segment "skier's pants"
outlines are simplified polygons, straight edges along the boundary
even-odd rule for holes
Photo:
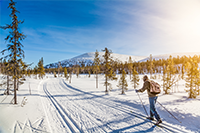
[[[156,96],[154,97],[149,97],[150,109],[150,117],[156,116],[154,117],[158,120],[160,120],[160,117],[156,110],[155,105],[158,97]]]

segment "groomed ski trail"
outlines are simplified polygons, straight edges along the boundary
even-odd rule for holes
[[[76,133],[76,132],[80,133],[84,132],[85,133],[99,133],[112,132],[116,133],[121,132],[138,132],[142,133],[147,132],[155,132],[159,133],[174,132],[183,132],[176,128],[170,128],[170,130],[158,127],[149,122],[144,119],[142,114],[138,114],[140,110],[131,106],[123,105],[120,101],[113,97],[109,98],[109,99],[105,97],[105,95],[100,96],[96,95],[83,91],[79,88],[73,87],[68,84],[61,78],[51,78],[43,82],[42,90],[42,94],[41,98],[48,117],[47,117],[50,123],[49,125],[53,132],[69,132]],[[130,111],[135,111],[134,113],[130,113]]]

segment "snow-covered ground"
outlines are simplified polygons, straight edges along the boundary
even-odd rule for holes
[[[74,74],[73,76],[71,84],[63,78],[53,78],[53,75],[48,75],[42,80],[31,78],[27,78],[25,84],[21,85],[18,93],[18,105],[9,104],[13,97],[12,95],[8,96],[3,95],[3,89],[0,90],[0,132],[7,132],[11,133],[15,132],[26,133],[32,132],[47,133],[45,132],[60,133],[70,132],[87,133],[97,133],[112,132],[116,133],[121,132],[143,133],[147,132],[154,133],[179,132],[183,133],[186,132],[200,132],[200,96],[196,99],[188,99],[188,94],[184,91],[185,87],[184,88],[185,81],[179,81],[179,86],[174,88],[175,93],[171,93],[170,95],[163,95],[163,92],[159,96],[158,101],[179,120],[183,123],[180,123],[176,120],[162,107],[157,102],[156,107],[163,121],[163,128],[154,125],[145,119],[146,114],[137,95],[130,82],[129,76],[126,77],[129,84],[128,90],[125,95],[121,95],[121,90],[116,86],[119,82],[115,81],[111,82],[113,88],[109,95],[105,95],[105,87],[103,86],[104,78],[103,74],[99,76],[99,88],[96,88],[96,80],[93,74],[90,78],[86,75],[80,75],[78,79]],[[142,93],[139,93],[142,100],[148,112],[149,112],[149,104],[147,94],[146,92]],[[143,83],[140,79],[140,84],[138,88],[142,87]],[[162,83],[160,79],[156,79],[157,82]],[[142,78],[143,74],[139,76]]]

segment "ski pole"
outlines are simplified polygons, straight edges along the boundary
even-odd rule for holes
[[[180,121],[170,112],[160,103],[157,101],[165,110],[175,118],[178,122],[183,123]]]
[[[142,104],[148,118],[148,114],[144,105],[143,104],[143,103],[138,93],[137,94]]]

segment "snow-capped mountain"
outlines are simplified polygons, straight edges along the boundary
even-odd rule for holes
[[[63,67],[73,65],[80,64],[78,65],[83,64],[87,65],[88,64],[92,64],[94,60],[95,56],[95,52],[91,52],[89,53],[85,53],[83,54],[70,59],[65,60],[54,63],[46,65],[45,68],[48,68],[57,67],[59,63],[60,62],[60,63]],[[145,58],[147,58],[147,56],[137,56],[125,55],[113,53],[111,55],[113,58],[113,60],[118,60],[122,62],[123,62],[127,61],[128,63],[129,57],[131,57],[132,61],[136,61],[136,62],[141,60]],[[103,59],[104,52],[99,52],[99,53],[100,60],[104,60]]]
[[[70,59],[65,60],[54,63],[46,65],[45,68],[51,68],[58,67],[59,62],[61,62],[60,63],[62,67],[66,67],[78,64],[79,65],[83,64],[86,65],[90,64],[90,66],[93,62],[95,57],[95,52],[91,52],[89,53],[85,53]],[[127,61],[128,63],[129,57],[131,57],[132,61],[141,62],[147,61],[149,58],[149,56],[137,56],[125,55],[113,53],[111,55],[113,58],[113,60],[117,60],[123,62]],[[170,54],[173,57],[177,57],[177,56],[181,57],[185,55],[185,56],[189,57],[188,56],[200,55],[200,52],[193,52],[189,53],[175,53],[159,55],[152,55],[152,59],[158,60],[161,59],[165,59],[169,58]],[[100,60],[104,60],[103,59],[104,52],[99,52],[99,54]]]

